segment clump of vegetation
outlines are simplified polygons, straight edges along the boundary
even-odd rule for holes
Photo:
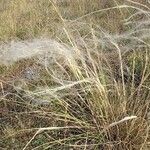
[[[150,140],[149,129],[150,79],[150,59],[148,27],[149,23],[149,6],[148,2],[139,1],[128,1],[124,3],[120,0],[114,0],[106,2],[102,0],[80,0],[76,1],[70,0],[60,1],[62,0],[51,1],[45,0],[41,1],[21,0],[2,0],[0,3],[0,39],[2,43],[11,40],[28,40],[35,39],[41,36],[54,39],[58,41],[60,45],[68,45],[72,55],[55,58],[51,64],[51,59],[45,59],[44,63],[40,63],[39,57],[22,59],[10,65],[6,66],[0,64],[0,111],[1,117],[0,130],[2,136],[0,146],[3,149],[27,150],[28,149],[39,150],[43,149],[48,150],[65,150],[69,149],[78,150],[97,150],[101,149],[108,150],[148,150]],[[0,52],[5,50],[0,46]]]

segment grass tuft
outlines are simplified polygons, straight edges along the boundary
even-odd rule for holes
[[[34,1],[28,0],[1,0],[0,3],[0,103],[0,131],[2,136],[0,145],[1,149],[32,150],[97,150],[101,149],[106,150],[148,150],[150,141],[149,131],[150,121],[150,63],[149,22],[150,18],[149,3],[141,0],[135,1],[128,0],[124,2],[120,0],[102,1],[104,0],[80,0],[76,1],[72,0],[38,0]]]

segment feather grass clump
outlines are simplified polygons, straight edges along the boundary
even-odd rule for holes
[[[0,63],[7,66],[11,73],[16,72],[11,80],[18,76],[15,82],[8,82],[7,74],[2,71],[3,79],[0,83],[2,106],[2,147],[6,147],[6,142],[8,149],[12,147],[16,149],[63,149],[68,149],[81,150],[79,149],[97,150],[101,149],[108,150],[136,150],[149,148],[149,123],[150,75],[149,26],[149,7],[143,3],[128,0],[124,5],[119,1],[110,4],[105,8],[97,9],[95,4],[98,4],[98,0],[93,1],[94,10],[91,11],[92,8],[85,5],[86,0],[78,0],[80,5],[74,9],[73,4],[66,1],[63,7],[73,8],[76,13],[73,17],[69,16],[68,18],[61,14],[62,10],[56,1],[50,1],[51,6],[58,16],[63,26],[60,36],[57,40],[52,40],[48,38],[42,39],[36,38],[32,40],[19,41],[8,44],[2,44],[1,47]],[[97,19],[92,24],[91,20],[99,14],[99,18],[108,13],[115,12],[117,16],[116,11],[120,13],[120,16],[124,18],[122,24],[123,30],[117,33],[108,31],[107,28],[96,25]],[[33,78],[38,68],[38,78]],[[107,21],[101,19],[102,23]],[[22,78],[24,73],[26,79]],[[109,29],[114,27],[108,26]],[[81,12],[79,14],[76,9]],[[6,88],[3,87],[7,84]],[[13,143],[14,139],[16,144]],[[11,89],[7,89],[11,86]]]

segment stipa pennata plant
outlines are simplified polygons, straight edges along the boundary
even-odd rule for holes
[[[1,95],[2,105],[6,108],[11,110],[11,115],[4,110],[3,115],[11,118],[11,125],[3,126],[3,140],[7,143],[14,140],[23,141],[22,149],[92,149],[119,149],[147,149],[149,142],[149,77],[149,43],[148,39],[144,37],[145,33],[145,25],[135,26],[133,21],[127,22],[132,18],[137,19],[139,14],[148,17],[149,13],[145,6],[133,5],[128,4],[113,6],[115,7],[85,13],[83,12],[82,16],[75,19],[73,25],[65,20],[61,14],[57,5],[52,3],[53,8],[57,13],[64,25],[60,37],[63,36],[62,42],[58,37],[59,42],[51,41],[44,42],[44,55],[37,56],[33,59],[32,57],[20,62],[15,62],[21,65],[21,62],[28,62],[32,61],[31,66],[26,68],[22,67],[23,71],[28,74],[28,69],[35,69],[37,64],[40,68],[39,73],[40,79],[35,81],[31,78],[27,78],[20,81],[19,88],[17,83],[11,85],[14,90],[5,94],[5,92]],[[135,10],[135,14],[130,16],[126,21],[126,25],[133,24],[127,31],[119,34],[119,35],[107,32],[103,28],[91,23],[82,22],[81,19],[89,18],[96,13],[117,10],[121,11],[126,8]],[[38,50],[38,47],[43,53],[43,49],[40,47],[43,40],[34,40],[29,42],[29,48]],[[86,26],[86,32],[84,32],[84,26]],[[4,117],[3,125],[6,120],[7,119]],[[82,25],[79,29],[80,23],[81,21]],[[55,52],[53,56],[52,58],[52,52]],[[134,32],[134,27],[137,29]],[[16,130],[11,128],[16,127]],[[48,49],[49,53],[45,50]],[[146,25],[146,31],[148,30]],[[66,44],[63,43],[65,40]]]
[[[57,118],[57,123],[54,123],[54,127],[43,128],[39,129],[31,140],[26,146],[28,146],[34,141],[36,136],[48,130],[49,137],[51,134],[55,137],[59,131],[59,137],[63,139],[59,141],[51,141],[40,146],[53,147],[53,144],[64,148],[71,147],[78,148],[86,147],[90,149],[96,149],[101,148],[108,149],[112,148],[123,149],[134,148],[135,144],[138,147],[142,147],[147,137],[148,126],[147,117],[149,102],[148,103],[149,95],[147,90],[147,97],[141,96],[142,92],[146,89],[139,85],[143,85],[142,81],[142,75],[141,78],[132,67],[134,63],[137,64],[130,54],[131,65],[125,64],[129,67],[131,74],[126,75],[129,79],[129,80],[123,80],[120,69],[121,61],[113,58],[118,58],[118,54],[114,50],[114,54],[99,53],[99,50],[94,52],[89,49],[78,49],[75,50],[80,54],[79,57],[66,58],[65,60],[58,60],[51,66],[44,66],[47,73],[47,78],[51,78],[53,82],[53,86],[50,84],[46,84],[34,89],[25,91],[25,95],[29,95],[34,99],[39,100],[38,105],[41,105],[41,99],[46,99],[47,101],[44,111],[50,119],[53,116]],[[139,84],[137,85],[134,79],[136,75],[139,76]],[[143,67],[147,66],[146,59],[143,62]],[[135,53],[132,55],[139,59],[141,58]],[[117,76],[110,70],[116,70]],[[122,58],[122,65],[124,66],[123,57]],[[125,79],[124,72],[124,68],[123,69],[123,77]],[[132,89],[131,86],[131,80],[133,82]],[[143,77],[149,76],[146,73]],[[57,126],[59,123],[60,127]],[[51,111],[46,111],[50,109]]]

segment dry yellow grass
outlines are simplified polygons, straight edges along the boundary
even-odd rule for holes
[[[51,63],[44,62],[44,66],[40,63],[40,59],[34,58],[23,59],[9,66],[0,65],[0,116],[1,114],[0,131],[2,136],[0,146],[1,149],[32,150],[71,150],[100,150],[148,150],[150,141],[149,128],[150,80],[150,67],[149,24],[149,3],[141,0],[133,1],[113,0],[109,1],[99,0],[26,0],[0,0],[0,39],[1,43],[0,52],[5,50],[11,48],[9,41],[28,40],[45,37],[54,39],[58,41],[64,50],[66,55],[69,48],[76,54],[57,58]],[[40,67],[40,79],[36,80],[27,78],[25,79],[21,77],[25,70],[31,67]],[[3,48],[3,43],[8,43],[8,47]],[[39,40],[36,48],[38,48]],[[64,44],[68,45],[64,48]],[[51,57],[48,61],[52,61]]]

